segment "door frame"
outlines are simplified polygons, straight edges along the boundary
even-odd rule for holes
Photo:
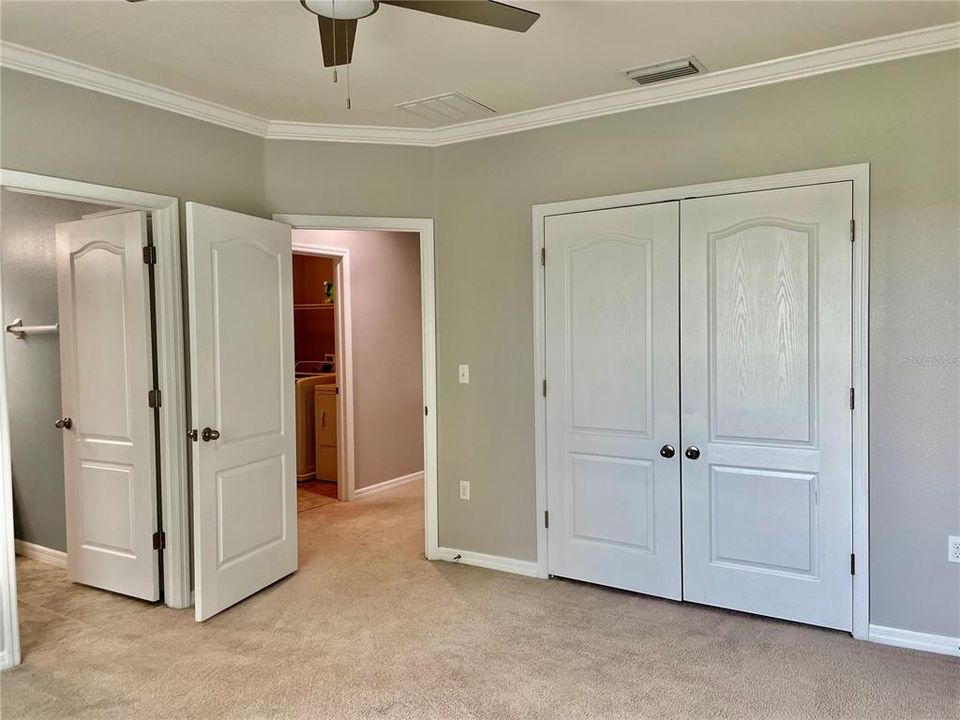
[[[423,363],[424,451],[424,514],[425,554],[428,560],[441,559],[439,554],[437,421],[437,373],[434,241],[434,220],[430,218],[407,218],[364,216],[342,216],[274,213],[273,219],[290,225],[295,229],[344,230],[368,230],[414,232],[419,234],[420,244],[421,306],[421,324]]]
[[[853,578],[853,638],[869,639],[869,447],[868,439],[869,409],[869,200],[870,164],[864,163],[850,165],[658,189],[600,197],[534,205],[532,209],[532,245],[533,275],[535,455],[537,551],[537,577],[548,578],[548,544],[544,516],[547,509],[546,439],[546,398],[541,390],[545,378],[546,348],[545,325],[545,286],[542,262],[545,234],[545,219],[550,216],[706,197],[838,182],[851,182],[853,195],[852,210],[853,225],[852,260],[852,364],[851,373],[856,399],[852,420],[852,510],[853,552],[856,557],[856,572]]]
[[[334,273],[336,296],[334,311],[335,325],[335,349],[337,385],[340,390],[337,396],[337,425],[338,499],[347,502],[354,500],[355,490],[354,376],[353,372],[350,253],[347,249],[292,242],[293,254],[337,258]],[[293,323],[296,329],[296,316]]]
[[[189,499],[186,491],[188,472],[186,426],[183,314],[184,310],[180,258],[179,199],[172,197],[0,168],[0,186],[12,191],[95,204],[116,206],[151,212],[153,241],[156,248],[155,289],[158,377],[163,399],[159,409],[161,466],[158,474],[165,546],[163,553],[163,575],[164,601],[167,606],[179,609],[191,606],[190,580],[191,546],[189,531]],[[6,406],[0,406],[0,446],[5,447],[0,474],[0,491],[4,505],[12,500],[12,481],[9,454],[9,431]],[[3,374],[0,379],[4,401],[6,392],[6,378]],[[0,601],[7,608],[5,596]]]

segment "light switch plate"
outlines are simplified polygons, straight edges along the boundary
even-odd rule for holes
[[[465,500],[470,500],[470,481],[460,481],[459,485],[460,495],[460,499]]]
[[[460,384],[469,384],[469,365],[465,364],[460,364],[458,367],[458,375]]]

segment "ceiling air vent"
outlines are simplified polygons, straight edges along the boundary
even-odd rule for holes
[[[647,66],[629,69],[623,71],[628,78],[638,85],[646,85],[679,78],[707,71],[704,67],[693,55],[679,60],[669,61]]]
[[[454,124],[484,118],[496,114],[496,111],[481,103],[458,92],[453,92],[398,104],[394,107],[404,110],[429,121],[443,125]]]

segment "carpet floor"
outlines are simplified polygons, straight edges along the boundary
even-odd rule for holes
[[[423,559],[422,488],[413,484],[352,503],[337,503],[300,513],[300,571],[202,624],[194,623],[192,611],[177,611],[68,583],[63,570],[18,558],[23,665],[0,676],[2,718],[506,718],[957,718],[960,713],[960,663],[958,659],[858,642],[846,634],[693,605],[660,600],[568,581],[546,581]]]

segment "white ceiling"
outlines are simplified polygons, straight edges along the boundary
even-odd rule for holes
[[[866,39],[960,20],[959,2],[808,0],[804,2],[706,2],[690,0],[667,2],[529,2],[509,0],[543,15],[527,34],[512,33],[387,6],[359,23],[350,80],[353,110],[345,109],[345,72],[334,86],[331,71],[322,67],[315,19],[296,0],[244,1],[150,0],[141,3],[95,0],[3,0],[0,4],[0,38],[8,41],[105,69],[266,118],[315,123],[423,127],[431,124],[393,107],[397,103],[457,90],[505,114],[634,87],[619,70],[694,54],[711,72]]]

